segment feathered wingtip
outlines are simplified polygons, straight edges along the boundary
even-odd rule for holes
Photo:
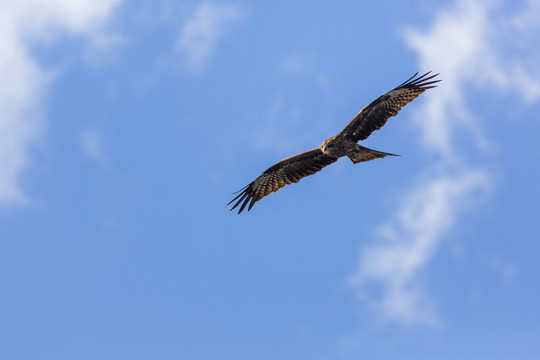
[[[441,81],[441,79],[430,81],[434,78],[439,75],[439,73],[431,75],[431,71],[428,72],[418,77],[417,78],[418,72],[417,72],[410,78],[398,86],[397,88],[413,87],[418,88],[425,90],[436,87],[438,85],[432,85]]]
[[[238,209],[238,214],[239,214],[244,210],[248,203],[250,203],[248,209],[249,212],[253,206],[255,202],[255,199],[250,192],[251,188],[250,189],[251,184],[250,184],[233,193],[234,194],[238,194],[237,196],[228,203],[227,202],[227,206],[236,201],[236,202],[230,210],[231,211],[235,209],[238,205],[242,204],[239,210]]]

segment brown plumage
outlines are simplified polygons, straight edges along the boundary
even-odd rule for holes
[[[358,141],[364,140],[370,136],[372,132],[381,128],[390,117],[397,115],[400,109],[409,103],[426,90],[434,87],[439,80],[431,80],[439,74],[429,76],[429,72],[417,78],[417,73],[396,88],[377,98],[361,110],[346,126],[340,133],[325,140],[319,147],[282,160],[265,171],[256,179],[238,192],[237,196],[227,204],[235,203],[231,210],[241,205],[238,212],[239,215],[249,203],[248,211],[252,208],[255,202],[289,184],[298,182],[302,178],[313,174],[319,171],[324,167],[333,163],[343,156],[347,156],[355,163],[381,158],[391,154],[369,149],[357,144]]]

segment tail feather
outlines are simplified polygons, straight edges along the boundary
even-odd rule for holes
[[[383,158],[387,156],[399,156],[399,155],[388,153],[382,152],[364,147],[360,145],[356,145],[358,146],[353,154],[347,155],[354,164],[361,162],[373,160],[379,158]]]

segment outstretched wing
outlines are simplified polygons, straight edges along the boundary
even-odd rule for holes
[[[417,76],[418,72],[409,79],[394,89],[376,99],[362,109],[347,125],[338,135],[340,137],[350,139],[356,142],[368,138],[372,132],[379,129],[386,123],[389,118],[398,114],[399,110],[417,97],[426,90],[437,86],[432,85],[442,80],[431,80],[439,74],[428,76],[430,72],[418,77]]]
[[[242,189],[238,191],[240,193],[234,199],[227,204],[228,205],[236,201],[231,210],[235,209],[239,205],[241,204],[238,214],[242,212],[249,202],[248,212],[252,208],[255,202],[272,193],[277,191],[286,185],[297,182],[304,177],[311,175],[319,171],[324,167],[334,162],[338,159],[324,154],[320,148],[317,148],[312,150],[284,159],[263,172],[258,178]]]

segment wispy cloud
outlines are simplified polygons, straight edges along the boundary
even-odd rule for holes
[[[479,190],[489,188],[489,177],[484,171],[476,170],[454,175],[443,174],[422,183],[408,193],[392,219],[378,228],[378,239],[376,243],[368,246],[362,251],[357,273],[351,281],[355,286],[376,285],[382,286],[381,297],[368,296],[366,299],[383,320],[397,320],[404,325],[420,325],[439,326],[441,322],[432,302],[418,280],[418,276],[436,251],[441,237],[454,225],[459,211],[466,207],[471,196],[475,195]]]
[[[94,129],[87,129],[81,133],[80,142],[83,153],[89,158],[94,161],[102,165],[105,165],[109,163],[108,157],[106,155],[103,140],[101,133]]]
[[[297,136],[293,138],[286,135],[292,126],[297,125],[303,111],[301,106],[292,103],[282,94],[277,94],[267,108],[263,112],[260,118],[261,122],[258,130],[251,135],[252,140],[255,146],[266,149],[270,149],[282,154],[293,150],[294,144],[304,140]]]
[[[316,84],[322,89],[328,88],[329,84],[329,78],[315,65],[316,61],[315,57],[313,56],[302,54],[295,52],[296,53],[291,53],[284,57],[279,64],[279,70],[282,74],[297,76],[306,76],[313,79]]]
[[[0,204],[21,204],[27,201],[20,183],[21,174],[30,162],[29,149],[39,139],[42,126],[41,104],[43,95],[49,84],[51,76],[47,69],[43,69],[30,52],[31,46],[38,42],[49,41],[62,34],[66,33],[90,37],[98,32],[107,21],[112,11],[118,5],[119,0],[94,1],[88,0],[74,0],[20,1],[14,0],[0,2],[0,76],[3,80],[0,84]]]
[[[416,29],[406,29],[405,34],[405,41],[419,56],[420,67],[424,69],[435,69],[442,74],[445,83],[437,89],[437,97],[430,97],[421,111],[414,117],[416,126],[421,130],[424,144],[431,149],[439,152],[448,162],[458,150],[452,142],[454,132],[459,128],[455,125],[468,128],[467,136],[473,136],[479,146],[485,142],[467,102],[471,87],[480,89],[485,96],[494,95],[493,90],[515,91],[526,101],[540,100],[540,73],[535,66],[540,60],[540,52],[534,44],[535,40],[526,34],[539,32],[540,26],[537,22],[529,21],[531,12],[540,16],[540,7],[531,1],[520,11],[509,17],[506,11],[503,17],[500,9],[495,7],[491,1],[470,1],[458,0],[451,9],[442,10],[438,13],[432,26],[427,32]],[[517,38],[524,42],[515,41]]]
[[[456,223],[461,212],[491,186],[491,178],[489,169],[472,165],[460,145],[468,141],[472,142],[480,152],[490,147],[490,142],[485,138],[478,120],[482,115],[474,112],[469,101],[471,89],[480,89],[482,93],[474,95],[478,102],[478,95],[485,101],[503,91],[515,92],[526,102],[540,99],[540,73],[535,66],[540,58],[540,52],[536,46],[536,39],[528,34],[537,33],[540,26],[536,20],[540,15],[540,8],[535,1],[527,1],[523,8],[510,16],[493,2],[457,0],[451,7],[440,10],[427,30],[409,29],[405,30],[405,43],[418,54],[421,69],[440,71],[444,80],[436,90],[424,97],[422,105],[413,116],[414,125],[421,130],[423,146],[438,157],[423,170],[416,187],[410,190],[389,221],[379,226],[376,241],[362,249],[357,273],[353,276],[353,282],[382,319],[408,325],[432,325],[441,323],[433,304],[419,277],[435,254],[443,237]],[[379,285],[382,289],[380,297],[372,296],[370,290]],[[515,51],[507,51],[511,47],[519,47],[519,57]]]
[[[216,49],[218,41],[225,36],[226,36],[232,25],[242,20],[245,14],[236,6],[228,4],[224,4],[202,3],[196,10],[193,16],[185,23],[180,32],[176,44],[175,49],[180,55],[184,66],[193,73],[200,73],[208,64]]]

